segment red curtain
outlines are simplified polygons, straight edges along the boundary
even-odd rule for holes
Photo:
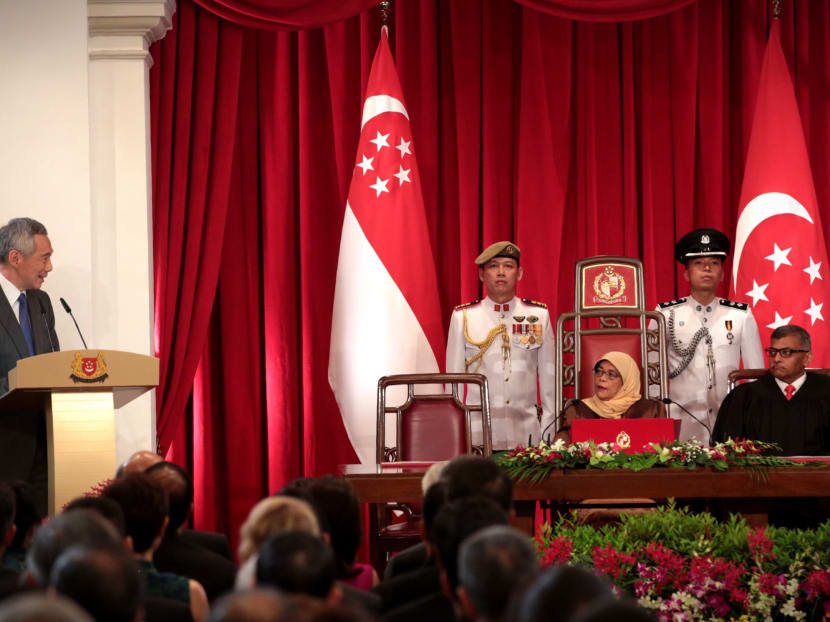
[[[379,15],[373,10],[319,29],[291,33],[251,29],[225,22],[187,0],[180,1],[173,30],[152,48],[153,145],[158,348],[163,364],[159,420],[162,443],[195,471],[198,527],[234,531],[251,504],[292,477],[335,471],[337,464],[355,460],[327,380],[331,311],[342,217],[358,139],[361,102],[379,32]],[[733,236],[744,161],[769,17],[766,1],[725,2],[702,0],[654,19],[616,23],[576,22],[503,0],[394,1],[390,37],[412,122],[439,281],[441,306],[447,319],[453,306],[479,297],[479,282],[472,261],[484,244],[509,237],[522,247],[525,273],[519,295],[547,302],[555,315],[573,308],[574,261],[593,254],[624,254],[643,258],[648,305],[685,293],[684,283],[673,258],[674,240],[694,226],[715,226]],[[783,43],[795,80],[820,206],[830,197],[830,5],[802,0],[785,5]],[[654,8],[659,2],[626,3]]]
[[[379,0],[194,0],[200,5],[222,18],[242,25],[260,29],[293,30],[321,27],[353,16],[378,4]]]

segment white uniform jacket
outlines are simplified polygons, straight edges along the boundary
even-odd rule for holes
[[[692,296],[658,304],[658,310],[666,317],[668,344],[668,360],[670,373],[679,368],[684,360],[683,351],[689,348],[697,332],[703,327],[707,328],[711,337],[711,353],[714,369],[710,372],[709,347],[704,336],[700,339],[686,368],[668,382],[670,397],[687,409],[713,430],[720,405],[727,394],[729,372],[739,368],[742,358],[744,368],[765,367],[757,323],[747,304],[716,297],[709,305],[701,305]],[[673,405],[670,410],[671,417],[681,420],[681,440],[697,439],[705,445],[709,444],[709,430]]]
[[[446,368],[448,373],[477,372],[488,377],[493,449],[506,449],[539,442],[541,429],[537,412],[537,373],[542,405],[542,426],[553,420],[554,388],[554,354],[553,333],[546,304],[516,297],[501,306],[488,298],[456,307],[452,315],[448,338]],[[482,350],[474,342],[482,342],[498,324],[504,324],[509,345],[509,350],[499,333],[478,361],[465,365]],[[481,444],[480,425],[474,419],[473,443]],[[467,403],[478,403],[478,393],[470,390]],[[468,342],[464,333],[464,314],[467,318]]]

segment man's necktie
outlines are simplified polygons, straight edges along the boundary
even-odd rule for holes
[[[23,334],[29,349],[29,354],[34,355],[33,337],[28,308],[26,293],[22,291],[18,299],[19,303],[19,309],[20,323]]]
[[[793,395],[795,391],[795,387],[791,384],[789,384],[785,387],[786,397],[787,400],[791,400]]]

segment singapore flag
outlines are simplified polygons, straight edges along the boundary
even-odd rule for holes
[[[408,115],[384,26],[369,77],[362,117],[361,134],[343,222],[335,291],[328,375],[350,440],[361,462],[375,462],[377,383],[381,376],[400,373],[436,373],[443,364],[444,341],[440,313],[435,265],[430,243],[419,175]]]
[[[779,21],[775,19],[772,25],[763,61],[760,83],[741,194],[729,298],[749,301],[758,323],[763,345],[768,346],[771,331],[784,324],[799,324],[811,334],[814,357],[812,365],[818,367],[830,366],[830,342],[824,305],[828,298],[829,280],[827,254],[804,136],[792,82],[781,45]]]

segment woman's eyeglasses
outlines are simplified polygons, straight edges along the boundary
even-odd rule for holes
[[[611,370],[606,370],[599,368],[593,369],[594,377],[600,378],[605,375],[609,380],[615,380],[621,377],[617,371]]]
[[[787,359],[791,357],[795,353],[804,353],[809,352],[809,350],[801,349],[784,348],[780,349],[769,347],[764,350],[770,358],[774,358],[776,355],[780,355],[782,358]]]

